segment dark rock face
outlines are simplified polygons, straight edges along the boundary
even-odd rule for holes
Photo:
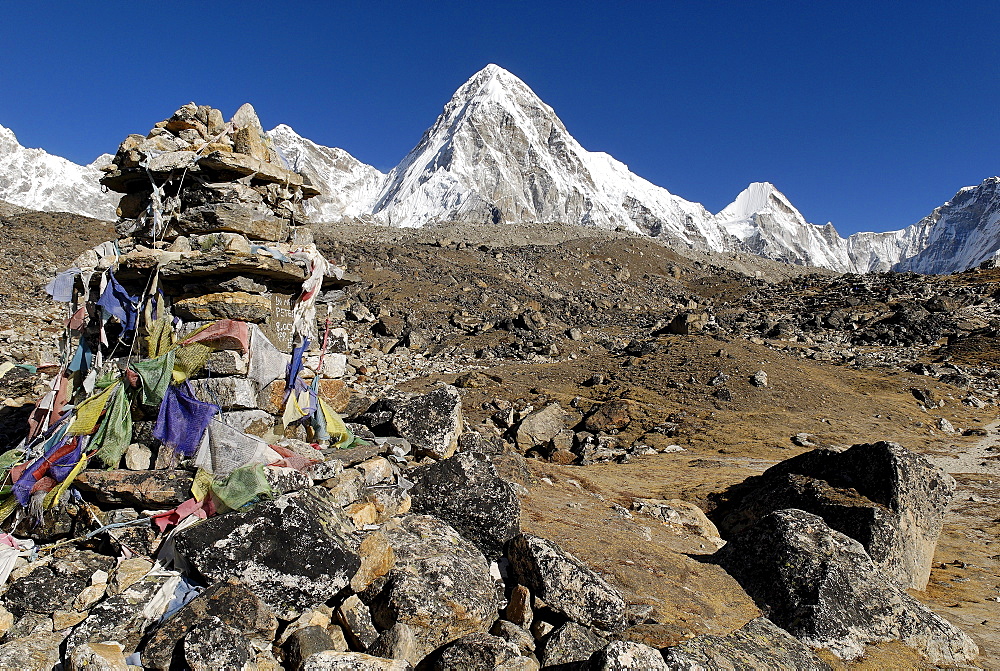
[[[188,633],[183,642],[184,660],[191,671],[214,671],[220,669],[248,670],[257,666],[252,664],[254,657],[254,651],[248,640],[238,631],[215,617],[209,617],[202,620]]]
[[[745,668],[750,669],[765,668],[777,671],[798,671],[804,669],[827,669],[831,668],[817,658],[809,647],[764,617],[759,617],[727,636],[700,635],[683,643],[662,649],[663,668],[682,670]]]
[[[413,512],[431,514],[448,523],[479,548],[488,559],[498,559],[503,553],[504,544],[520,532],[520,503],[510,484],[499,477],[488,455],[473,453],[462,453],[428,466],[412,470],[406,474],[416,483],[410,491]]]
[[[128,654],[136,650],[149,623],[143,615],[143,611],[147,603],[159,590],[165,581],[164,577],[148,577],[133,584],[120,593],[109,597],[90,609],[88,616],[73,629],[66,641],[66,649],[70,651],[79,645],[114,640],[122,644]]]
[[[534,667],[529,659],[521,657],[516,646],[496,636],[480,632],[463,637],[451,643],[443,649],[432,667],[434,671],[449,671],[460,669],[467,671],[527,671]]]
[[[285,661],[288,667],[295,670],[300,669],[307,658],[314,654],[335,649],[336,645],[327,631],[319,626],[309,626],[295,631],[289,638],[285,645]]]
[[[608,644],[608,640],[597,631],[573,622],[567,622],[550,633],[543,643],[539,656],[542,667],[557,667],[561,669],[563,665],[586,662],[595,652]]]
[[[184,530],[177,535],[176,548],[209,583],[233,577],[241,581],[283,619],[293,619],[303,612],[332,598],[348,585],[360,566],[349,522],[324,488],[314,487],[259,504],[246,512],[236,512],[212,518]]]
[[[731,490],[731,498],[717,510],[717,523],[724,534],[731,535],[739,532],[774,510],[797,508],[819,515],[833,528],[861,542],[875,563],[906,587],[924,589],[928,580],[931,561],[946,509],[955,489],[954,479],[919,455],[912,454],[896,443],[879,442],[872,444],[860,444],[842,452],[825,449],[814,450],[782,462]]]
[[[91,577],[98,569],[110,573],[115,563],[113,558],[88,551],[70,552],[52,562],[39,566],[24,576],[12,582],[0,599],[4,607],[19,618],[29,613],[47,614],[55,610],[68,609],[79,594],[90,582]]]
[[[278,622],[271,610],[252,592],[244,585],[233,582],[219,582],[209,587],[194,599],[182,607],[159,627],[149,638],[142,656],[144,667],[152,669],[168,669],[177,652],[180,643],[190,631],[207,618],[219,621],[239,631],[244,638],[257,638],[269,641],[277,630]]]
[[[551,541],[528,534],[522,533],[511,541],[507,549],[512,571],[518,582],[525,585],[548,605],[578,623],[610,631],[622,628],[625,624],[626,604],[620,593],[580,560]]]
[[[843,659],[854,659],[863,654],[865,644],[897,639],[919,650],[935,663],[962,664],[978,656],[978,647],[968,636],[917,602],[873,562],[859,542],[830,528],[820,517],[800,510],[790,509],[771,513],[734,538],[716,555],[721,565],[734,576],[772,620],[808,645],[827,648]]]
[[[382,629],[388,629],[398,622],[406,623],[412,631],[420,658],[441,646],[465,635],[479,631],[487,631],[497,618],[500,601],[496,584],[491,577],[488,563],[480,550],[451,527],[435,518],[422,515],[408,515],[399,519],[398,525],[387,525],[385,532],[396,555],[396,566],[385,576],[376,580],[361,597],[370,605],[375,623]]]
[[[456,451],[463,424],[462,417],[461,399],[458,390],[451,386],[443,386],[426,394],[408,398],[385,399],[370,411],[386,410],[392,413],[390,423],[395,432],[412,444],[416,454],[441,459],[452,456]]]

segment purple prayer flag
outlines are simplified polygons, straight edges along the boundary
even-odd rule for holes
[[[219,406],[201,401],[194,397],[189,382],[179,385],[168,386],[160,407],[153,434],[165,446],[187,457],[194,455],[213,416],[220,411]]]

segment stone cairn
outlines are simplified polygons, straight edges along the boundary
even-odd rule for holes
[[[320,283],[312,291],[335,290],[352,283],[342,270],[328,265],[314,247],[312,231],[306,224],[303,201],[320,193],[305,177],[289,169],[264,132],[252,105],[244,104],[227,123],[219,110],[190,103],[155,125],[147,136],[130,135],[123,141],[101,184],[123,194],[118,209],[119,280],[137,295],[149,287],[150,270],[157,268],[157,287],[179,325],[178,334],[188,333],[214,320],[229,319],[257,325],[260,333],[282,353],[267,349],[276,370],[286,365],[293,347],[308,338],[313,350],[305,372],[313,375],[320,360],[313,304],[303,309],[304,283],[318,273]],[[281,414],[285,391],[285,376],[263,385],[247,377],[249,356],[234,349],[212,351],[203,370],[191,382],[197,398],[220,405],[230,423],[258,436],[273,439],[283,434],[273,417]],[[320,382],[320,393],[337,412],[346,409],[346,385],[329,376]],[[328,373],[339,369],[347,334],[336,328],[326,344],[337,351],[322,357]],[[307,438],[301,424],[297,428],[298,438]]]

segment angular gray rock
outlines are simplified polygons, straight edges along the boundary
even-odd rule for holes
[[[929,577],[931,562],[946,510],[956,486],[953,478],[921,456],[911,453],[898,444],[884,441],[872,444],[858,444],[845,451],[817,449],[784,461],[731,490],[729,500],[716,511],[716,520],[722,532],[731,536],[774,510],[797,508],[819,515],[833,528],[861,542],[872,559],[905,587],[924,589]]]
[[[515,645],[523,656],[527,656],[531,654],[535,651],[536,646],[534,638],[527,630],[507,620],[498,620],[491,629],[490,633],[503,639]]]
[[[620,593],[580,560],[562,549],[552,541],[528,534],[522,533],[511,541],[508,547],[508,556],[513,574],[519,583],[524,584],[550,607],[582,625],[593,626],[610,632],[625,626],[626,603]]]
[[[200,621],[186,636],[183,643],[184,660],[191,671],[215,671],[222,669],[237,671],[247,671],[258,668],[254,662],[255,652],[247,639],[238,631],[216,617],[209,617]]]
[[[29,637],[11,640],[0,646],[0,669],[50,669],[57,668],[61,658],[60,645],[63,641],[63,636],[59,633],[40,632]]]
[[[831,668],[818,659],[809,647],[764,617],[758,617],[727,636],[700,635],[675,646],[663,648],[661,660],[665,660],[665,668],[680,671],[701,671],[707,669],[769,669],[776,671],[824,670]]]
[[[788,509],[771,513],[731,540],[716,556],[720,564],[735,578],[774,623],[809,645],[828,649],[843,659],[855,659],[863,654],[865,644],[897,639],[923,653],[934,663],[963,664],[976,658],[979,650],[970,637],[911,597],[891,578],[875,564],[858,541],[830,528],[820,517],[800,510]]]
[[[564,668],[560,665],[587,662],[595,652],[608,644],[608,639],[595,630],[570,621],[552,631],[542,644],[539,654],[539,659],[542,667],[555,667]]]
[[[410,491],[413,512],[430,514],[448,523],[479,548],[488,559],[495,560],[503,554],[505,544],[520,531],[520,502],[511,485],[499,477],[489,456],[477,453],[462,453],[427,466],[411,470],[406,475],[416,484]]]
[[[412,667],[406,661],[383,658],[356,652],[345,652],[325,651],[313,655],[306,659],[301,668],[302,671],[409,671]]]
[[[384,531],[396,555],[396,564],[388,574],[374,581],[361,596],[370,606],[376,625],[384,630],[399,622],[409,625],[416,641],[418,653],[423,657],[435,649],[467,634],[488,630],[497,618],[500,600],[496,584],[490,574],[489,566],[482,552],[450,526],[435,518],[423,515],[407,515],[385,526]]]
[[[449,385],[445,385],[425,394],[404,399],[400,398],[386,399],[381,402],[392,414],[391,425],[398,435],[410,442],[417,455],[442,459],[452,456],[456,451],[463,424],[461,398],[457,389]]]
[[[669,668],[660,652],[654,648],[635,641],[613,641],[593,654],[586,667],[587,671],[665,671]]]
[[[455,671],[459,669],[466,671],[534,671],[538,669],[538,663],[526,657],[521,656],[518,647],[501,638],[485,633],[479,632],[462,637],[444,647],[431,668],[435,671]]]
[[[65,554],[53,561],[40,565],[22,577],[11,582],[0,599],[0,603],[18,619],[29,613],[48,614],[55,610],[69,609],[77,597],[90,583],[91,578],[96,571],[110,572],[115,563],[113,558],[85,550]]]
[[[127,655],[136,650],[144,633],[151,623],[145,617],[143,611],[149,601],[162,586],[167,578],[150,576],[133,584],[120,593],[107,598],[91,608],[87,617],[74,628],[66,640],[66,650],[72,650],[83,643],[98,643],[110,640],[118,641],[124,648]]]
[[[348,585],[360,566],[351,524],[327,490],[321,487],[312,487],[259,504],[244,512],[234,512],[208,519],[179,533],[176,541],[177,549],[203,577],[211,583],[231,578],[239,579],[282,619],[291,619],[335,596]]]
[[[567,417],[566,413],[558,403],[553,402],[540,409],[529,414],[522,420],[517,429],[516,436],[518,448],[521,452],[525,452],[534,447],[547,444],[550,440],[566,427]]]
[[[372,655],[385,658],[405,660],[416,667],[423,655],[418,652],[418,647],[411,628],[404,623],[398,622],[391,627],[380,633],[376,640],[368,647],[367,652]]]
[[[336,644],[325,628],[314,625],[299,629],[292,633],[284,645],[286,666],[296,671],[302,667],[306,659],[314,654],[330,650],[336,650]]]
[[[178,647],[189,631],[206,619],[217,620],[238,630],[244,638],[271,641],[278,627],[278,622],[272,611],[252,592],[244,585],[234,581],[223,581],[210,586],[166,620],[149,636],[142,654],[144,668],[164,671],[170,668],[178,651]]]

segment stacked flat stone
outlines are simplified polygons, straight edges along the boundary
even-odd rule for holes
[[[255,240],[286,242],[295,223],[305,221],[302,201],[320,193],[305,177],[289,169],[264,132],[253,107],[245,103],[226,124],[219,110],[190,103],[177,110],[169,119],[157,123],[147,136],[131,135],[124,140],[101,182],[107,188],[124,194],[119,204],[117,228],[119,235],[170,241],[180,235],[197,235],[220,232],[236,233]],[[158,212],[163,222],[154,221]]]
[[[245,103],[227,123],[219,110],[190,103],[177,110],[169,119],[157,123],[147,135],[130,135],[121,143],[112,165],[105,166],[101,185],[123,194],[118,209],[119,280],[137,296],[148,290],[151,273],[158,268],[157,290],[163,293],[169,315],[182,321],[178,334],[188,333],[201,325],[224,318],[254,323],[286,359],[293,346],[293,308],[309,270],[289,257],[314,242],[304,214],[303,201],[320,193],[301,175],[288,167],[265,133],[252,106]],[[206,367],[192,383],[199,399],[219,404],[234,426],[268,438],[283,399],[284,381],[280,379],[262,389],[247,376],[248,356],[234,351],[213,352]],[[323,380],[321,392],[338,411],[346,400],[346,392],[340,380]],[[324,288],[344,286],[352,280],[326,276]]]

